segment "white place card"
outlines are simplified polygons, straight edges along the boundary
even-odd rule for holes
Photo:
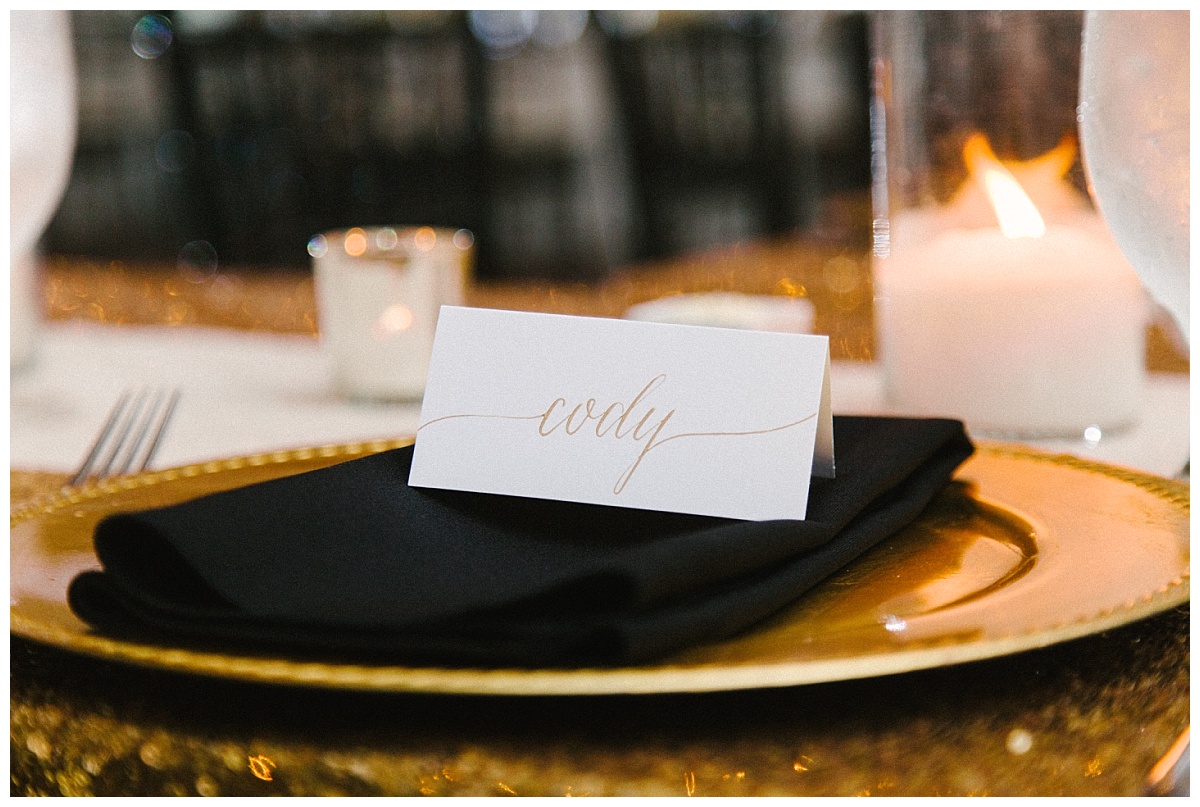
[[[805,518],[810,475],[834,475],[828,337],[445,306],[439,316],[409,481],[412,486],[468,491],[755,520]]]

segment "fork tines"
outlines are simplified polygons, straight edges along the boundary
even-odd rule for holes
[[[91,478],[102,478],[139,471],[146,468],[151,460],[173,413],[179,396],[179,390],[142,388],[135,393],[128,390],[121,394],[102,427],[85,460],[68,484],[76,487]]]

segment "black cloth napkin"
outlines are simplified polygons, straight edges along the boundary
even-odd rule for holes
[[[104,571],[82,573],[69,587],[69,603],[78,616],[102,632],[142,641],[368,660],[451,665],[558,666],[642,663],[687,646],[728,637],[766,617],[917,517],[974,449],[957,420],[838,417],[834,419],[837,479],[812,479],[807,520],[757,522],[408,487],[411,446],[154,510],[110,516],[98,524],[93,541]]]

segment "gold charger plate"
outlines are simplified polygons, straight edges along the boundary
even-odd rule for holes
[[[60,494],[14,510],[11,517],[10,629],[14,634],[78,653],[183,672],[270,683],[366,690],[515,695],[657,693],[777,687],[883,675],[999,656],[1080,637],[1144,618],[1189,600],[1189,485],[1120,468],[1003,444],[985,444],[960,468],[955,481],[915,524],[838,573],[775,618],[738,638],[689,650],[655,665],[609,669],[467,669],[302,661],[278,655],[214,652],[117,640],[93,632],[66,607],[65,588],[77,572],[97,566],[90,539],[97,520],[116,511],[159,506],[400,446],[410,441],[397,440],[263,454],[138,475]]]

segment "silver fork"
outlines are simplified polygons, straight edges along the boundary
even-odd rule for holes
[[[180,394],[178,390],[143,388],[137,391],[127,390],[119,397],[84,460],[69,482],[69,486],[76,487],[93,478],[100,479],[144,470],[150,462],[170,421]]]
[[[1190,725],[1181,734],[1166,753],[1153,767],[1148,775],[1146,785],[1146,794],[1153,796],[1190,796]]]

